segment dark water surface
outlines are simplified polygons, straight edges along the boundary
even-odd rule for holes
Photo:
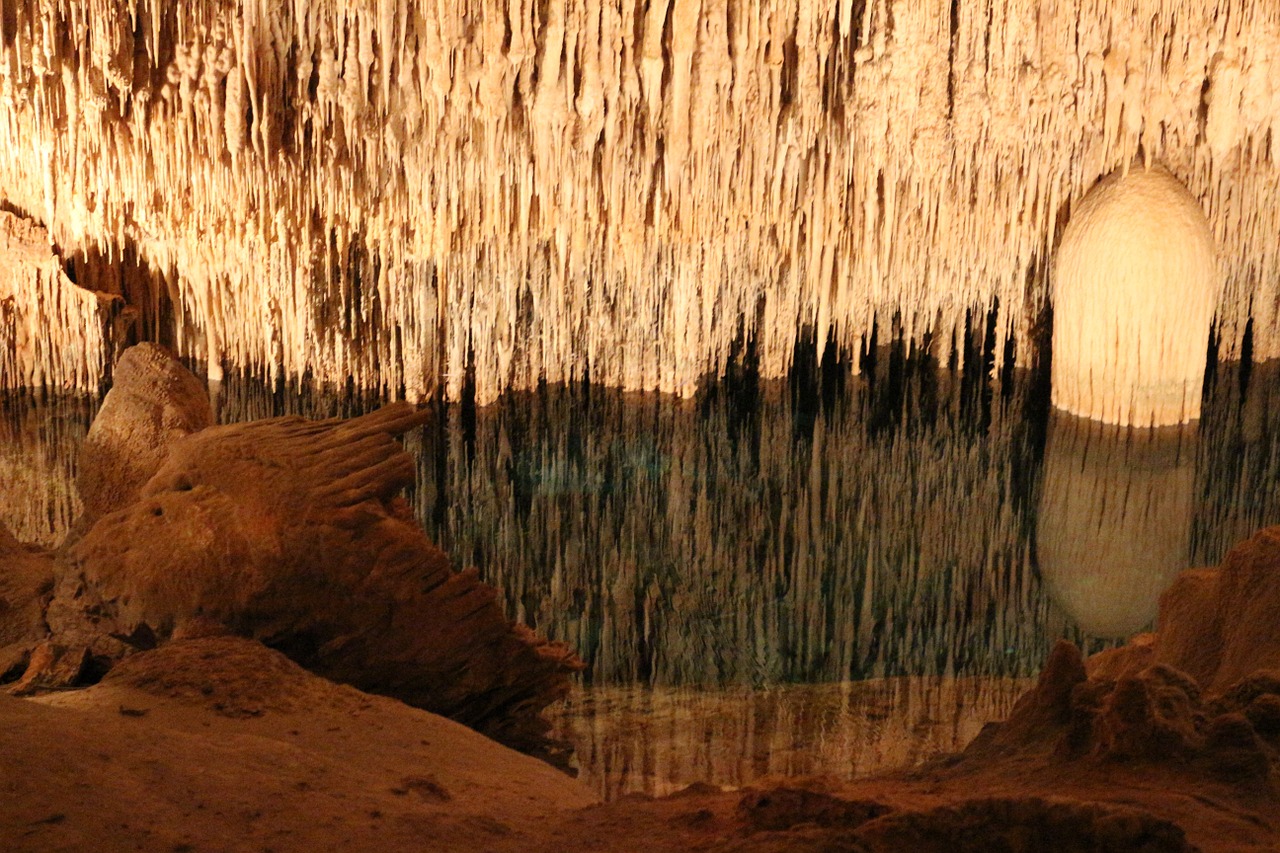
[[[437,421],[405,441],[419,462],[419,483],[411,497],[427,530],[461,564],[475,565],[504,594],[510,615],[576,647],[588,665],[557,723],[577,744],[584,777],[604,792],[663,791],[700,778],[736,785],[766,773],[866,773],[954,748],[1008,708],[1057,637],[1069,637],[1092,651],[1149,626],[1160,589],[1183,567],[1216,563],[1231,544],[1279,518],[1280,412],[1269,404],[1280,385],[1275,365],[1221,367],[1206,390],[1205,420],[1190,427],[1157,431],[1117,430],[1050,415],[1042,382],[1018,371],[962,371],[889,352],[860,375],[816,364],[781,383],[734,375],[689,400],[580,386],[509,395],[492,407],[439,406]],[[91,399],[9,394],[0,419],[0,521],[20,538],[52,545],[75,518],[74,458],[97,404]],[[323,416],[357,414],[379,401],[229,379],[220,391],[220,420],[233,421],[290,413]]]

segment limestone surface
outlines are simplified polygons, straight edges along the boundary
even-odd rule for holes
[[[502,742],[556,762],[567,759],[563,746],[550,739],[541,709],[562,696],[579,661],[566,645],[548,642],[504,617],[493,590],[471,571],[455,572],[448,557],[428,540],[399,493],[414,480],[415,467],[396,437],[428,420],[430,411],[396,403],[357,418],[313,421],[295,417],[209,427],[209,404],[202,385],[162,348],[144,345],[128,351],[87,442],[93,446],[81,468],[87,513],[79,536],[51,562],[45,555],[46,577],[13,574],[2,592],[34,616],[0,622],[0,640],[14,646],[7,668],[27,664],[15,688],[22,693],[92,682],[122,660],[180,637],[224,632],[261,641],[321,675],[451,717]],[[0,544],[6,555],[22,556],[16,545]]]
[[[996,352],[1013,340],[1021,364],[1034,362],[1048,302],[1048,265],[1073,208],[1100,177],[1133,163],[1164,163],[1205,211],[1220,252],[1219,341],[1224,357],[1240,354],[1251,319],[1254,357],[1280,356],[1277,188],[1280,184],[1280,20],[1273,0],[1085,0],[813,2],[809,0],[590,0],[586,2],[327,0],[280,4],[232,1],[33,0],[6,3],[0,50],[0,201],[41,226],[63,261],[98,256],[109,275],[82,276],[124,300],[119,259],[131,256],[162,280],[129,306],[169,333],[180,355],[204,363],[212,377],[228,369],[331,384],[461,399],[472,376],[476,399],[573,379],[686,395],[729,363],[737,341],[754,340],[763,376],[781,377],[807,335],[855,353],[873,331],[897,322],[909,342],[951,349],[973,313],[995,312]],[[0,329],[47,329],[57,347],[23,336],[20,381],[93,381],[102,335],[87,335],[75,285],[49,275],[44,297],[0,302]]]

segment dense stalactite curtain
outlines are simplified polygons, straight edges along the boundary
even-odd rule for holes
[[[1255,356],[1277,355],[1276,153],[1280,140],[1280,11],[1271,1],[1061,0],[1057,2],[628,0],[310,3],[3,1],[0,58],[0,197],[6,207],[46,226],[56,252],[139,257],[164,280],[178,349],[219,367],[429,395],[458,396],[471,375],[479,401],[516,387],[583,376],[611,384],[684,393],[724,366],[738,339],[753,338],[766,376],[784,372],[801,333],[853,348],[881,316],[911,338],[950,343],[968,308],[998,309],[997,335],[1013,337],[1025,362],[1044,310],[1046,262],[1071,203],[1101,175],[1139,155],[1166,163],[1207,210],[1222,256],[1221,346],[1236,354],[1251,315]],[[63,347],[9,355],[2,381],[15,385],[34,372],[22,360],[60,359]],[[50,335],[76,337],[81,329],[49,321]]]

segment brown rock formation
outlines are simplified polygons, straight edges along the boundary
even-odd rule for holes
[[[77,483],[89,521],[136,501],[139,491],[164,461],[169,445],[177,439],[212,425],[214,418],[206,388],[172,355],[157,344],[143,343],[126,350],[115,369],[112,388],[94,420],[80,453]]]
[[[510,746],[557,761],[564,758],[561,747],[547,739],[541,710],[567,690],[567,675],[581,664],[566,646],[546,642],[503,616],[493,591],[472,572],[455,573],[447,556],[430,543],[397,493],[414,481],[415,466],[394,437],[426,421],[427,413],[400,403],[355,419],[312,422],[294,417],[201,429],[209,408],[198,382],[159,347],[130,349],[91,435],[92,445],[82,481],[88,505],[104,512],[57,565],[57,582],[47,612],[50,640],[23,680],[24,690],[90,679],[138,650],[153,648],[178,635],[228,631],[262,641],[319,674],[456,719]]]
[[[27,666],[32,651],[47,632],[44,617],[44,611],[53,583],[53,561],[37,549],[24,546],[12,537],[4,528],[0,526],[0,681],[16,676]]]
[[[1162,597],[1154,659],[1187,672],[1207,689],[1220,694],[1258,670],[1280,670],[1280,632],[1276,628],[1280,605],[1280,526],[1262,530],[1230,551],[1219,568],[1195,570],[1183,573]]]

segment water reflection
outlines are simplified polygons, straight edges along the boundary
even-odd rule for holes
[[[1007,717],[1016,698],[1034,682],[1027,679],[989,678],[907,677],[831,684],[782,685],[758,690],[742,687],[702,690],[620,687],[576,690],[556,712],[557,730],[576,744],[581,780],[607,799],[636,792],[662,796],[711,777],[720,785],[743,785],[765,776],[826,776],[850,779],[890,768],[913,767],[940,753],[956,751],[975,736],[987,722]]]
[[[1087,635],[1122,638],[1142,630],[1155,619],[1159,595],[1182,569],[1188,568],[1199,434],[1199,424],[1142,429],[1116,427],[1054,411],[1049,420],[1037,521],[1037,553],[1039,569],[1053,599]]]
[[[21,541],[51,547],[60,542],[80,512],[79,499],[74,487],[75,459],[98,405],[97,400],[82,396],[51,396],[37,392],[0,392],[0,523]]]
[[[890,346],[859,375],[837,369],[770,384],[736,376],[689,401],[582,386],[508,396],[492,407],[439,406],[437,422],[406,441],[419,463],[419,484],[411,496],[427,529],[462,564],[472,564],[504,592],[509,614],[579,648],[590,666],[560,722],[578,742],[584,774],[604,791],[657,790],[701,775],[740,783],[761,772],[857,772],[954,744],[1006,708],[1000,686],[1034,674],[1053,639],[1067,635],[1093,650],[1146,624],[1164,581],[1184,565],[1216,563],[1228,547],[1263,524],[1280,522],[1280,407],[1269,405],[1280,384],[1280,365],[1225,370],[1209,383],[1200,432],[1118,433],[1051,420],[1035,380],[1017,371],[950,367]],[[0,398],[0,522],[24,540],[55,543],[75,518],[74,460],[97,401],[10,394]],[[292,388],[227,377],[221,389],[219,418],[227,422],[291,413],[320,417],[360,413],[380,401],[349,389]]]
[[[512,614],[580,650],[589,665],[584,681],[593,685],[713,686],[845,681],[898,675],[1031,674],[1052,639],[1072,630],[1044,595],[1028,555],[1038,457],[1037,432],[1018,388],[984,407],[943,384],[952,374],[919,371],[917,387],[897,387],[895,404],[875,382],[851,377],[843,393],[816,407],[784,383],[758,386],[747,405],[725,394],[683,404],[666,397],[563,388],[512,396],[480,412],[448,411],[447,428],[428,434],[438,444],[422,454],[418,509],[450,552],[475,565],[506,593]]]

